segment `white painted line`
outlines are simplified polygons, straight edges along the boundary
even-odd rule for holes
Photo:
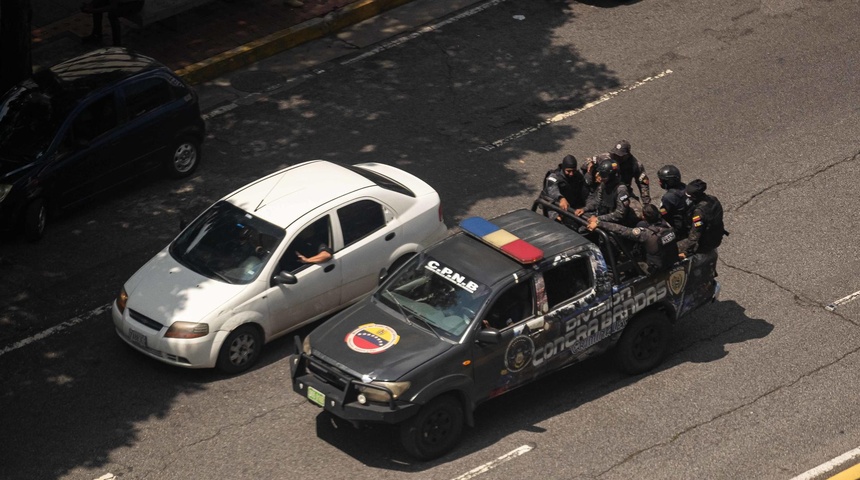
[[[522,455],[532,450],[534,447],[530,445],[524,445],[494,460],[469,471],[462,475],[455,478],[454,480],[467,480],[487,472],[503,463]]]
[[[110,308],[111,303],[97,308],[80,316],[73,318],[53,327],[47,329],[37,334],[17,342],[0,350],[0,356],[57,333],[98,315]]]
[[[850,302],[860,297],[860,290],[833,302],[826,306],[826,310],[830,311],[834,311],[837,306]]]
[[[425,34],[439,29],[445,26],[478,13],[489,8],[497,5],[508,0],[492,0],[488,2],[456,15],[441,22],[431,25],[423,27],[412,33],[382,44],[364,53],[346,60],[340,63],[342,67],[370,57],[419,37]],[[202,115],[205,121],[225,113],[237,107],[242,100],[253,94],[249,94],[242,98],[233,102],[219,107]],[[288,78],[286,82],[273,85],[266,88],[263,93],[272,93],[273,91],[283,87],[287,84],[296,81]],[[322,68],[316,68],[312,70],[314,75],[305,74],[298,77],[306,79],[325,74],[326,70]]]
[[[620,94],[633,90],[649,82],[663,78],[672,73],[672,70],[666,70],[656,75],[643,79],[631,85],[603,95],[598,99],[587,104],[577,109],[558,114],[533,126],[529,127],[490,144],[486,145],[470,150],[469,153],[473,153],[479,150],[489,151],[493,150],[536,131],[551,124],[559,122],[596,106],[609,100]]]
[[[357,56],[339,63],[344,66],[375,55],[379,53],[407,42],[427,33],[434,31],[440,28],[478,13],[484,10],[502,3],[507,0],[491,0],[491,1],[470,9],[441,22],[431,25],[423,27],[412,33],[384,43],[377,47]]]
[[[810,470],[802,474],[791,479],[792,480],[812,480],[848,462],[860,457],[860,446]]]

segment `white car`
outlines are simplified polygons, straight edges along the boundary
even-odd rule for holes
[[[118,335],[132,347],[154,358],[173,365],[194,368],[216,367],[228,373],[237,373],[250,367],[259,357],[263,344],[361,299],[378,285],[381,276],[396,269],[413,255],[446,236],[438,193],[419,178],[394,167],[372,162],[351,166],[316,160],[289,167],[251,183],[216,202],[191,223],[168,246],[138,270],[123,287],[112,307],[112,318]],[[302,263],[322,252],[331,252],[330,258],[320,263]]]

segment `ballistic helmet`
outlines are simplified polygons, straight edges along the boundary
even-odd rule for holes
[[[601,161],[597,166],[597,174],[599,174],[602,180],[600,181],[610,181],[616,178],[618,174],[618,165],[616,161],[610,159],[606,159]]]
[[[665,185],[670,187],[679,184],[681,181],[681,175],[680,171],[676,166],[672,165],[666,165],[658,170],[657,176],[661,183],[661,186]]]

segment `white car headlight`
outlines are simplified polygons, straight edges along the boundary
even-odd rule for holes
[[[0,184],[0,202],[2,202],[6,197],[11,190],[12,189],[12,185],[8,184]]]
[[[178,321],[173,323],[168,329],[165,334],[165,338],[177,338],[186,339],[197,338],[205,336],[209,333],[209,325],[205,323],[198,323]]]

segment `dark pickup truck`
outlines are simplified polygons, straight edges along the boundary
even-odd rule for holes
[[[585,235],[533,211],[541,204],[545,209],[553,206],[538,200],[532,210],[516,210],[488,221],[474,216],[461,222],[461,230],[414,257],[387,278],[373,294],[322,324],[308,335],[290,360],[293,390],[334,415],[358,425],[369,421],[400,425],[402,443],[408,453],[422,460],[441,456],[457,444],[464,424],[473,425],[473,411],[480,403],[611,348],[622,370],[633,375],[655,368],[668,352],[672,324],[689,312],[718,298],[720,287],[715,278],[716,253],[684,260],[667,270],[646,276],[622,241],[599,229]],[[580,220],[568,215],[573,224]]]

